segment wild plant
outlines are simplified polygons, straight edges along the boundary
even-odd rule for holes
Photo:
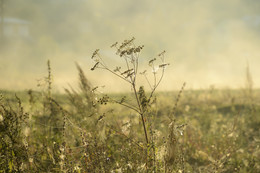
[[[86,77],[81,67],[77,64],[76,65],[78,70],[79,82],[79,91],[71,87],[68,90],[66,87],[65,91],[67,94],[72,109],[70,110],[73,115],[75,120],[80,120],[80,121],[75,123],[77,123],[82,127],[83,125],[87,125],[85,121],[90,121],[94,119],[89,117],[97,117],[98,105],[95,100],[96,97],[94,91],[93,93],[94,88],[92,86],[90,82]],[[95,124],[93,121],[91,125]],[[81,122],[85,122],[85,124],[83,123]]]
[[[53,78],[52,74],[50,61],[48,59],[47,63],[47,67],[48,75],[44,79],[40,86],[44,87],[39,98],[37,98],[41,105],[37,105],[37,110],[36,107],[34,112],[32,108],[36,99],[32,91],[28,91],[29,98],[29,102],[31,106],[31,111],[30,129],[31,127],[30,139],[34,139],[30,141],[32,146],[30,152],[31,152],[31,156],[30,160],[33,165],[33,170],[41,171],[46,172],[50,171],[65,170],[63,165],[64,161],[64,149],[63,149],[66,145],[64,137],[66,122],[65,116],[61,109],[55,100],[55,97],[52,92],[52,88]]]
[[[29,162],[28,141],[28,136],[26,127],[28,122],[28,114],[24,112],[23,106],[19,97],[15,95],[16,99],[16,106],[11,106],[9,102],[4,101],[4,99],[1,94],[0,101],[0,159],[0,171],[9,172],[22,172],[30,168]]]
[[[154,82],[152,86],[146,76],[146,71],[140,73],[138,68],[139,64],[139,57],[140,53],[144,46],[135,46],[134,42],[135,38],[129,40],[125,40],[120,46],[117,42],[110,47],[116,47],[116,54],[120,56],[125,63],[126,67],[125,68],[121,67],[117,67],[114,69],[109,68],[101,57],[99,53],[99,48],[94,52],[91,58],[96,62],[94,66],[90,70],[101,69],[107,70],[129,84],[132,88],[134,95],[136,103],[134,106],[126,102],[124,96],[120,101],[112,100],[112,101],[133,110],[139,114],[142,120],[142,124],[146,143],[149,144],[149,140],[147,130],[147,125],[145,122],[146,113],[153,100],[153,95],[155,91],[160,83],[162,79],[164,74],[165,68],[168,64],[164,62],[164,55],[165,51],[159,54],[158,57],[162,60],[161,64],[157,67],[155,65],[156,58],[154,58],[149,61],[149,65],[152,67],[154,76]],[[139,73],[145,76],[151,88],[150,94],[147,97],[143,86],[142,86],[138,86],[137,82],[137,78],[139,75]],[[157,79],[157,68],[162,69],[162,73],[158,81]],[[139,87],[139,91],[138,88]]]
[[[149,60],[148,64],[152,71],[153,80],[152,81],[148,78],[148,74],[147,70],[140,72],[139,67],[140,55],[142,50],[145,46],[136,46],[134,42],[135,38],[129,40],[125,40],[122,44],[115,43],[110,47],[116,49],[116,53],[125,64],[124,66],[117,66],[113,69],[109,67],[99,53],[99,49],[95,50],[91,58],[93,59],[95,63],[91,70],[102,69],[108,71],[122,80],[129,84],[131,87],[131,89],[135,103],[129,102],[125,96],[118,100],[108,97],[103,97],[100,101],[105,103],[108,102],[116,103],[129,109],[137,113],[141,120],[141,125],[143,129],[144,148],[145,160],[145,170],[151,172],[157,172],[159,169],[155,166],[158,166],[159,162],[157,162],[156,157],[157,146],[155,146],[154,135],[153,118],[154,114],[151,109],[152,105],[156,102],[156,97],[154,97],[155,92],[162,80],[165,72],[166,67],[170,64],[165,62],[165,50],[156,57]],[[176,128],[171,117],[170,129],[169,130],[170,134],[169,137],[170,143],[177,143],[174,135],[179,127]],[[145,92],[144,86],[139,84],[137,79],[141,74],[149,85],[150,89],[149,93]],[[178,100],[177,100],[173,112],[176,109]],[[178,99],[180,98],[180,95],[183,90],[184,86],[179,94]],[[173,157],[171,153],[168,157]],[[172,149],[171,145],[168,149]],[[158,65],[158,60],[160,61]],[[170,162],[168,158],[168,163]]]

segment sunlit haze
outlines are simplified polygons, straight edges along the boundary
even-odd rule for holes
[[[49,59],[51,64],[55,91],[61,91],[70,85],[77,87],[78,81],[78,74],[75,62],[80,65],[93,86],[105,86],[104,91],[118,92],[123,91],[129,91],[129,87],[122,81],[108,72],[98,69],[94,71],[90,70],[94,63],[91,59],[92,54],[95,49],[100,49],[100,54],[107,63],[113,68],[122,60],[115,54],[115,50],[109,47],[116,41],[121,42],[126,39],[136,37],[135,44],[145,46],[140,56],[140,68],[151,72],[147,62],[166,49],[165,59],[169,64],[159,90],[169,91],[179,89],[183,82],[187,82],[187,88],[194,89],[204,89],[214,86],[218,88],[241,88],[245,87],[246,66],[249,65],[255,88],[260,88],[260,47],[260,0],[148,0],[0,0],[2,4],[0,22],[1,28],[0,67],[0,89],[14,90],[37,89],[37,84],[47,76],[47,60]],[[146,81],[140,76],[139,81]]]

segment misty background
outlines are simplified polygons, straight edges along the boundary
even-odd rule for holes
[[[254,0],[146,0],[0,0],[2,4],[1,13],[1,21],[2,37],[0,51],[0,89],[18,90],[31,89],[37,89],[37,83],[47,76],[47,59],[51,61],[55,90],[60,91],[69,84],[73,86],[77,85],[78,79],[75,61],[81,66],[90,82],[94,85],[105,85],[108,92],[124,91],[129,88],[119,86],[125,81],[120,81],[111,74],[101,70],[90,71],[90,69],[94,64],[91,60],[91,56],[94,50],[98,48],[105,61],[114,67],[121,59],[114,54],[115,50],[109,47],[115,42],[136,37],[136,43],[145,46],[141,56],[141,68],[145,68],[150,60],[162,51],[166,50],[165,59],[171,64],[166,70],[165,77],[159,90],[172,90],[179,89],[183,82],[187,82],[187,88],[196,89],[204,89],[213,86],[220,88],[241,88],[245,86],[246,67],[249,63],[255,89],[260,87],[260,47],[260,0]]]

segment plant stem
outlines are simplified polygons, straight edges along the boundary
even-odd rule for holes
[[[142,121],[142,123],[144,130],[146,141],[147,144],[149,144],[149,142],[147,132],[145,123],[144,118],[144,112],[140,104],[140,103],[137,93],[135,83],[132,83],[133,89],[134,89],[134,93],[136,98],[139,109],[141,113],[140,114]]]

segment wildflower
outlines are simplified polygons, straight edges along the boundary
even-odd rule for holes
[[[24,134],[27,138],[29,135],[30,131],[29,127],[26,127],[24,130]]]
[[[137,169],[141,171],[144,171],[145,169],[146,164],[143,164],[139,166],[138,167]]]
[[[133,166],[129,163],[127,165],[131,170]]]
[[[233,132],[229,134],[228,137],[230,137],[230,138],[234,136],[234,133]]]
[[[66,155],[61,154],[60,157],[61,160],[64,160],[65,156]]]
[[[30,163],[33,163],[33,158],[30,157],[29,160]]]
[[[79,171],[81,169],[78,165],[74,167],[75,172],[76,171]]]
[[[132,122],[129,121],[125,122],[122,126],[122,131],[124,134],[129,135],[130,131],[131,123]]]
[[[178,130],[181,136],[183,136],[183,131],[182,130]]]
[[[4,119],[2,115],[0,113],[0,121],[1,123]]]

